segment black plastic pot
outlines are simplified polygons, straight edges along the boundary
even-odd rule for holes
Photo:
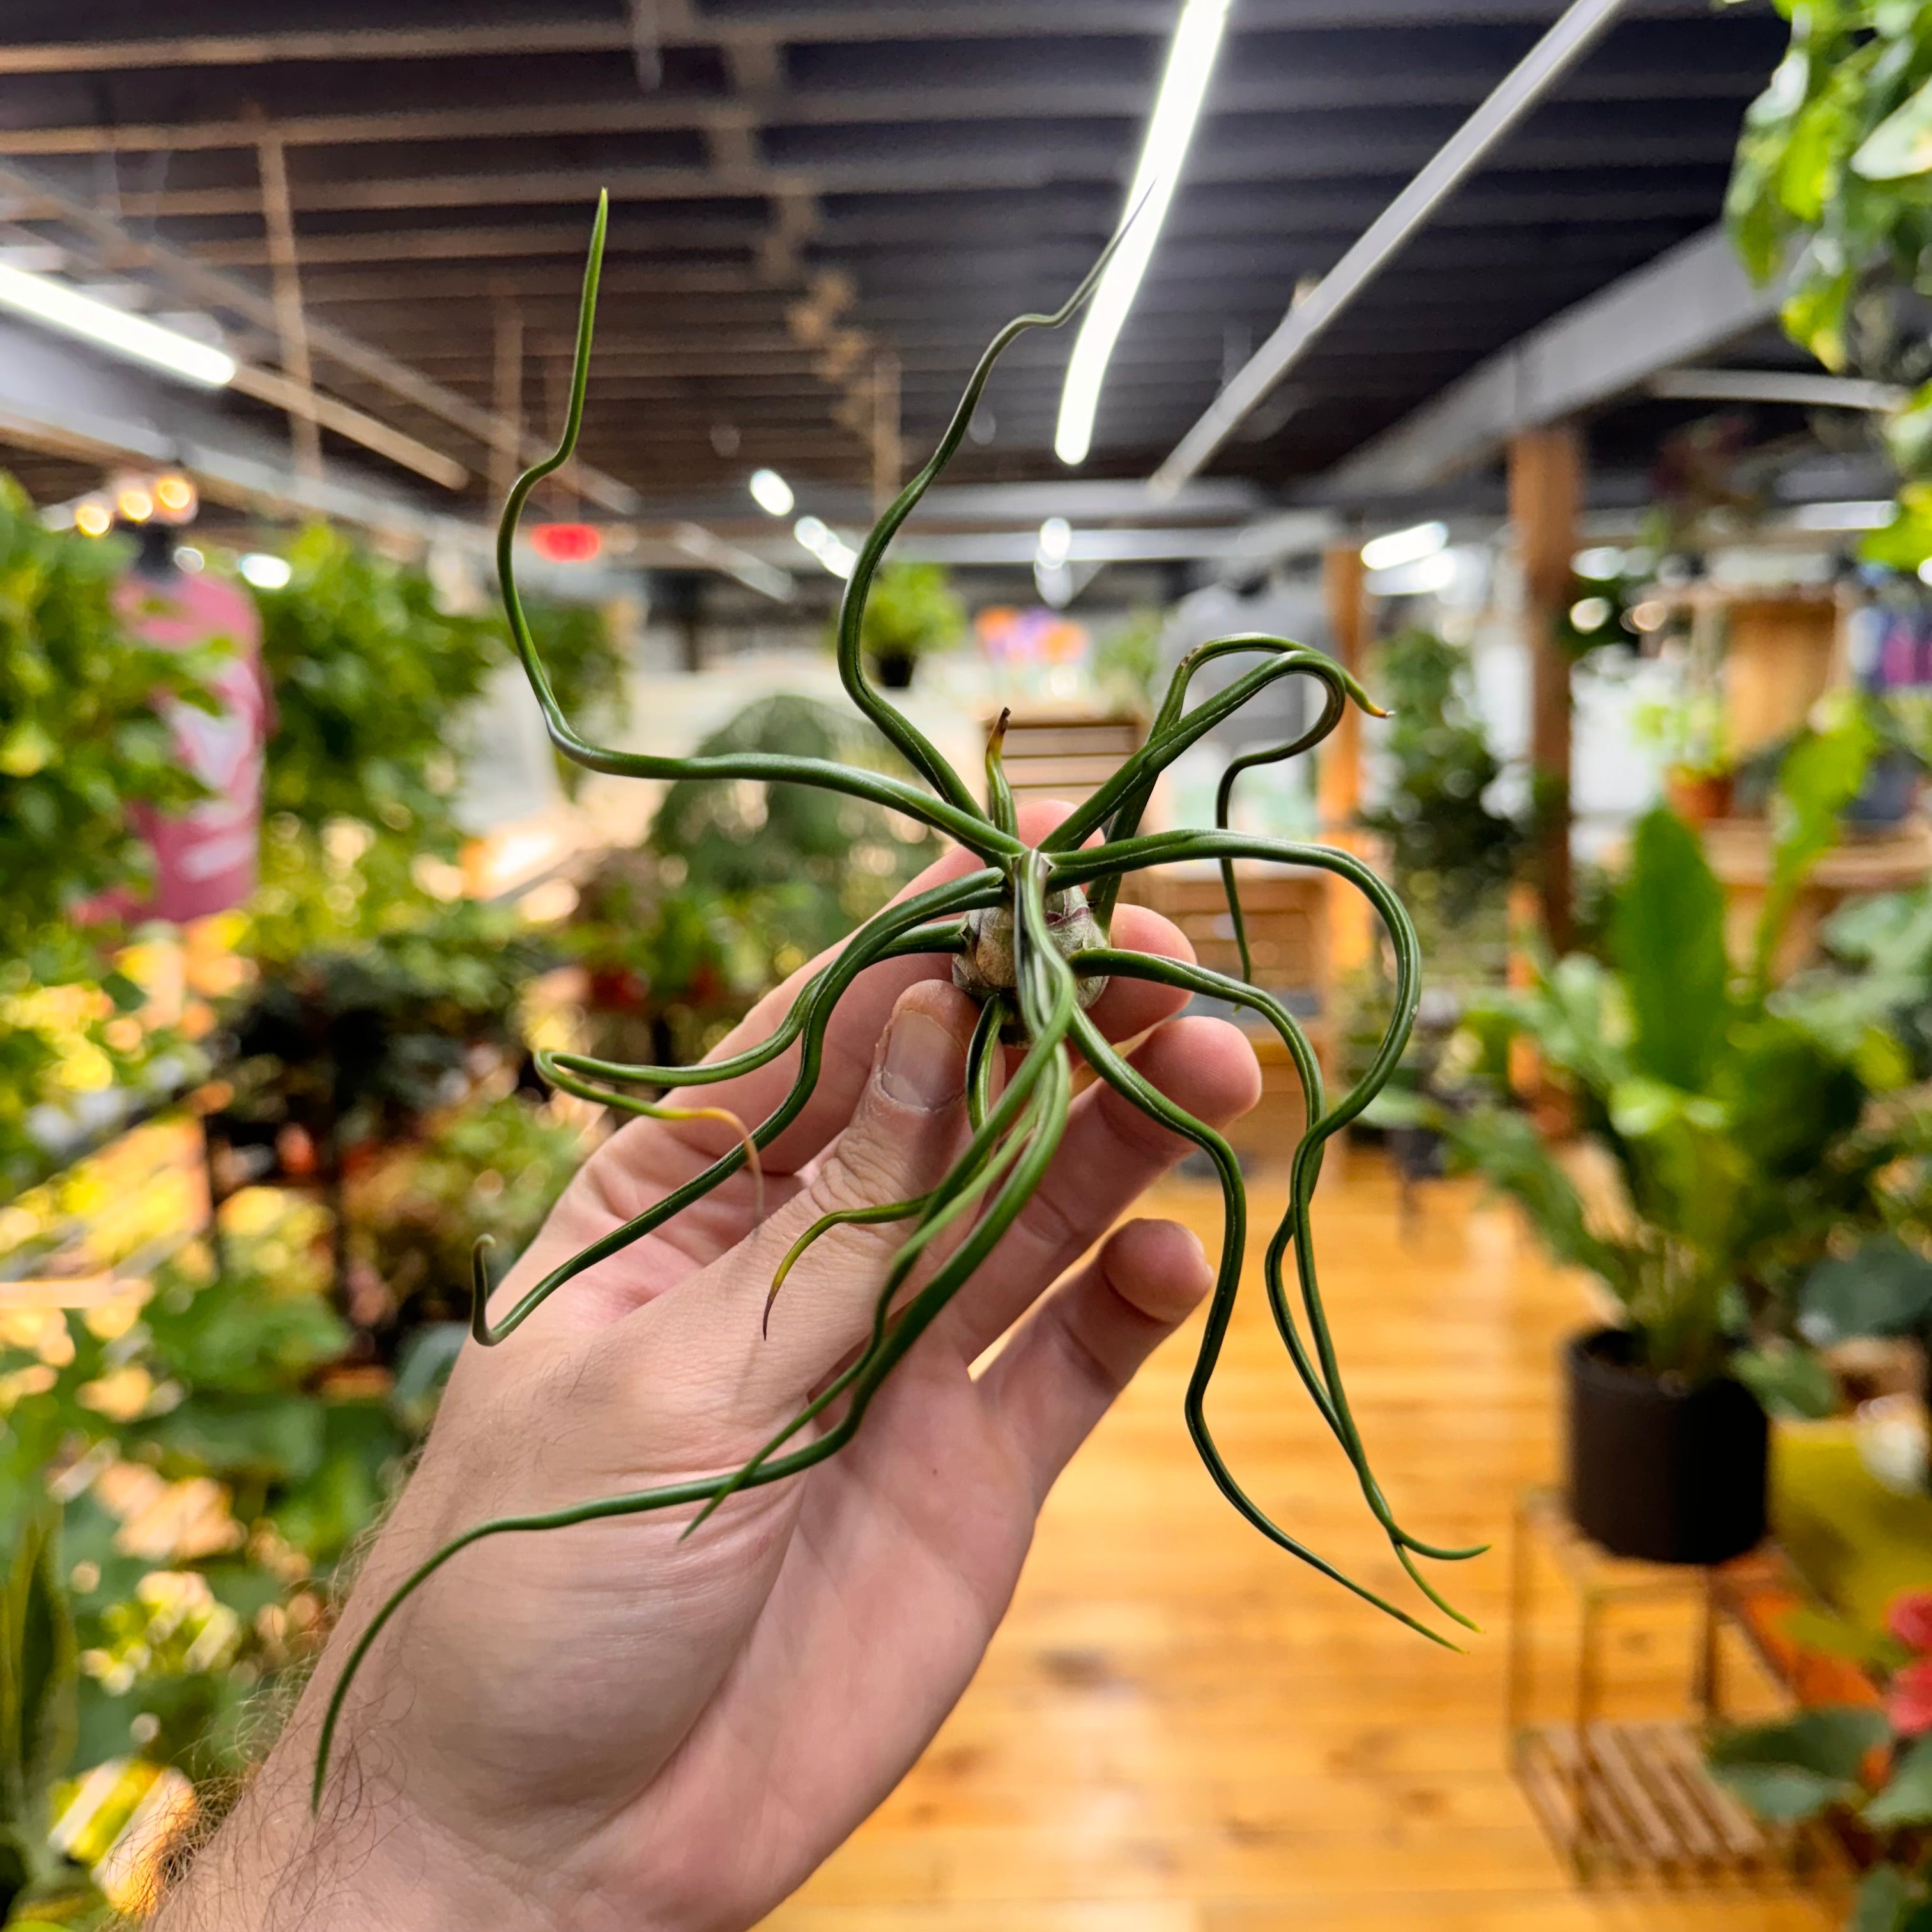
[[[1761,1540],[1766,1532],[1768,1427],[1764,1410],[1746,1387],[1726,1377],[1682,1387],[1660,1381],[1636,1365],[1636,1337],[1628,1331],[1607,1328],[1573,1338],[1565,1351],[1568,1432],[1568,1486],[1570,1513],[1576,1526],[1612,1554],[1669,1564],[1712,1564],[1743,1553]]]
[[[873,667],[878,684],[886,688],[907,689],[912,685],[916,660],[912,653],[902,650],[887,650],[878,652],[873,658]]]

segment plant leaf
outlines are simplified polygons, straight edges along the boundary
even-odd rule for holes
[[[1915,1895],[1904,1874],[1894,1865],[1881,1865],[1868,1874],[1858,1886],[1851,1914],[1846,1922],[1845,1932],[1897,1932],[1902,1915],[1914,1902]]]
[[[1816,1419],[1833,1415],[1838,1406],[1839,1393],[1836,1378],[1817,1356],[1806,1348],[1781,1343],[1775,1347],[1735,1352],[1730,1360],[1730,1372],[1747,1386],[1773,1417]]]
[[[1832,1804],[1851,1802],[1858,1796],[1858,1772],[1866,1754],[1890,1738],[1890,1726],[1882,1711],[1861,1706],[1831,1706],[1809,1710],[1779,1723],[1743,1728],[1720,1735],[1709,1746],[1707,1762],[1712,1776],[1749,1808],[1766,1819],[1790,1822],[1815,1815]]]
[[[47,1794],[54,1780],[66,1772],[76,1742],[78,1720],[76,1644],[69,1602],[59,1569],[58,1513],[50,1503],[20,1524],[7,1587],[8,1757],[17,1771],[21,1814],[17,1822],[30,1828],[44,1828]]]
[[[1722,1042],[1729,1015],[1730,964],[1724,943],[1724,898],[1695,833],[1667,809],[1658,807],[1640,821],[1633,840],[1630,872],[1617,896],[1611,925],[1611,949],[1627,992],[1634,1030],[1631,1058],[1640,1070],[1660,1082],[1694,1091],[1702,1089]]]
[[[1852,170],[1868,181],[1898,180],[1932,172],[1932,80],[1922,86],[1868,134],[1852,155]]]
[[[1932,1822],[1932,1736],[1921,1736],[1904,1753],[1885,1787],[1865,1805],[1862,1815],[1867,1823],[1879,1829]]]
[[[1852,697],[1841,704],[1824,730],[1807,733],[1786,755],[1780,768],[1774,804],[1772,870],[1756,938],[1756,970],[1761,985],[1768,983],[1772,957],[1803,880],[1838,838],[1839,814],[1858,796],[1878,742],[1862,698]]]
[[[1892,1336],[1916,1331],[1932,1316],[1932,1264],[1892,1234],[1870,1240],[1850,1256],[1828,1258],[1812,1270],[1798,1297],[1798,1326],[1814,1346],[1825,1346],[1852,1336]]]

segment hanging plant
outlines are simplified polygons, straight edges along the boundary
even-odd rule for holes
[[[1776,0],[1792,26],[1789,50],[1768,86],[1748,111],[1726,200],[1726,222],[1748,271],[1761,284],[1788,276],[1780,319],[1787,334],[1831,370],[1853,372],[1903,386],[1906,394],[1883,418],[1882,436],[1902,480],[1894,522],[1868,539],[1864,550],[1872,560],[1912,569],[1932,553],[1932,352],[1915,298],[1932,277],[1932,10],[1919,0]]]

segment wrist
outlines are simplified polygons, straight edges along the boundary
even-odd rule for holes
[[[301,1726],[284,1736],[150,1921],[151,1932],[466,1932],[486,1924],[494,1932],[555,1932],[560,1922],[546,1909],[529,1872],[518,1882],[473,1844],[459,1844],[405,1798],[399,1778],[346,1751],[340,1777],[317,1816],[309,1813],[310,1726]]]

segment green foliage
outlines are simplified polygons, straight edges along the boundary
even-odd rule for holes
[[[1740,1728],[1719,1736],[1709,1747],[1706,1761],[1715,1780],[1759,1816],[1781,1822],[1796,1822],[1858,1796],[1860,1768],[1868,1754],[1889,1741],[1890,1727],[1882,1712],[1866,1706],[1832,1706],[1811,1709],[1779,1723]]]
[[[242,1116],[259,1124],[275,1118],[297,1119],[318,1135],[340,1131],[349,1139],[395,1130],[428,1108],[449,1102],[472,1048],[514,1049],[518,1040],[517,1010],[528,981],[558,962],[555,944],[526,926],[512,909],[459,897],[445,901],[418,884],[404,847],[349,821],[337,821],[319,835],[284,813],[265,827],[260,886],[239,949],[260,968],[260,977],[236,1000],[228,1018],[244,1064],[236,1079]]]
[[[1612,960],[1622,979],[1632,1016],[1631,1058],[1639,1072],[1678,1088],[1696,1088],[1705,1084],[1724,1041],[1730,1014],[1730,963],[1724,949],[1724,898],[1694,832],[1668,812],[1658,811],[1640,820],[1633,840],[1629,886],[1614,900],[1610,932]]]
[[[1845,1932],[1925,1932],[1918,1910],[1925,1898],[1923,1882],[1916,1882],[1898,1868],[1887,1864],[1868,1872],[1860,1882]]]
[[[1774,950],[1805,876],[1838,838],[1840,815],[1858,795],[1880,742],[1865,705],[1846,693],[1822,728],[1806,728],[1781,763],[1772,806],[1772,874],[1759,926],[1754,965],[1761,982],[1768,979]]]
[[[16,1528],[0,1610],[0,1915],[32,1900],[72,1894],[80,1876],[49,1844],[53,1786],[68,1769],[78,1736],[76,1631],[60,1567],[59,1511],[44,1502]]]
[[[1150,706],[1155,700],[1160,671],[1160,644],[1165,623],[1165,614],[1156,608],[1135,612],[1103,632],[1095,645],[1093,674],[1102,693],[1142,708]]]
[[[198,1241],[153,1270],[146,1291],[125,1306],[71,1311],[25,1346],[16,1328],[0,1362],[6,1392],[0,1474],[16,1558],[46,1493],[45,1475],[58,1472],[64,1507],[62,1598],[70,1604],[80,1654],[77,1712],[63,1749],[49,1756],[50,1778],[129,1754],[179,1765],[196,1777],[240,1768],[244,1706],[261,1679],[298,1660],[302,1648],[280,1608],[292,1592],[307,1628],[320,1622],[319,1586],[386,1499],[411,1432],[377,1395],[333,1392],[326,1378],[350,1342],[352,1332],[327,1302],[318,1210],[288,1208],[259,1192],[238,1197],[224,1226],[224,1267]],[[183,1540],[167,1549],[130,1527],[148,1503],[143,1485],[178,1484],[178,1510],[158,1514]]]
[[[965,633],[965,609],[951,589],[950,576],[941,565],[927,562],[894,562],[885,564],[872,581],[860,634],[862,650],[873,657],[899,656],[914,658],[955,645]]]
[[[449,808],[458,771],[450,746],[454,721],[507,654],[506,636],[497,617],[452,614],[442,610],[428,578],[421,572],[373,555],[334,529],[318,524],[302,532],[287,552],[292,572],[286,587],[256,593],[262,614],[263,660],[275,694],[276,725],[268,748],[265,806],[317,830],[338,818],[364,820],[410,836],[416,850],[448,845],[455,835]]]
[[[1468,652],[1426,631],[1412,628],[1387,640],[1378,652],[1374,680],[1382,701],[1393,714],[1386,748],[1394,769],[1388,800],[1361,821],[1389,841],[1390,867],[1397,889],[1425,922],[1431,913],[1448,926],[1459,925],[1506,886],[1524,836],[1521,827],[1485,805],[1483,795],[1502,770],[1468,701]]]
[[[1852,1336],[1910,1335],[1924,1333],[1932,1323],[1932,1263],[1889,1232],[1866,1242],[1852,1254],[1831,1256],[1821,1262],[1804,1282],[1799,1307],[1799,1327],[1819,1346],[1827,1346]]]
[[[1924,369],[1898,346],[1910,326],[1898,298],[1925,285],[1932,266],[1932,8],[1918,0],[1779,0],[1793,28],[1790,49],[1766,88],[1748,112],[1726,198],[1726,220],[1748,272],[1763,282],[1788,267],[1792,279],[1781,316],[1786,332],[1827,367],[1924,383]],[[1911,568],[1932,550],[1932,501],[1923,488],[1932,454],[1932,383],[1919,387],[1886,424],[1886,440],[1907,484],[1894,524],[1875,536],[1867,554]]]
[[[171,1029],[151,1028],[135,1016],[146,998],[140,988],[116,970],[103,971],[92,946],[73,932],[50,928],[26,956],[0,962],[0,1202],[45,1178],[67,1157],[60,1150],[81,1136],[79,1112],[116,1089],[133,1099],[175,1089],[206,1067],[205,1055]],[[68,1130],[64,1144],[54,1129]]]
[[[130,820],[130,807],[181,808],[201,796],[201,788],[173,754],[170,731],[155,709],[158,696],[206,705],[209,655],[160,650],[130,639],[113,610],[112,592],[126,555],[118,546],[43,529],[18,485],[0,475],[0,957],[22,955],[38,945],[83,901],[111,887],[138,883],[147,875],[148,854]]]
[[[1880,1095],[1863,1032],[1815,1020],[1802,996],[1772,992],[1757,976],[1736,976],[1724,950],[1722,896],[1694,835],[1661,808],[1640,824],[1610,922],[1612,964],[1576,955],[1541,970],[1532,987],[1477,1003],[1460,1058],[1469,1070],[1466,1106],[1434,1111],[1454,1154],[1522,1204],[1554,1256],[1594,1271],[1618,1298],[1645,1338],[1651,1368],[1698,1378],[1720,1367],[1738,1306],[1766,1337],[1788,1330],[1805,1280],[1848,1234],[1877,1232],[1907,1210],[1913,1181],[1898,1166],[1922,1148],[1925,1130],[1915,1110]],[[1583,1131],[1609,1154],[1620,1198],[1592,1214],[1571,1176],[1522,1117],[1495,1102],[1496,1077],[1516,1037],[1533,1041],[1544,1068],[1569,1090]],[[1794,803],[1792,843],[1802,849],[1806,808]]]
[[[581,1131],[515,1094],[482,1107],[465,1110],[439,1124],[425,1144],[404,1150],[352,1186],[349,1200],[352,1254],[381,1281],[398,1320],[411,1328],[424,1321],[466,1321],[470,1303],[472,1251],[478,1238],[491,1238],[500,1256],[515,1256],[532,1238],[586,1152]]]
[[[669,788],[652,826],[648,844],[661,860],[664,881],[701,902],[721,901],[767,937],[772,971],[780,976],[843,935],[885,903],[933,855],[933,843],[925,828],[864,801],[793,783],[685,780]],[[889,761],[882,744],[864,728],[814,700],[784,694],[752,704],[698,746],[697,756],[749,752],[828,758],[885,770]]]

